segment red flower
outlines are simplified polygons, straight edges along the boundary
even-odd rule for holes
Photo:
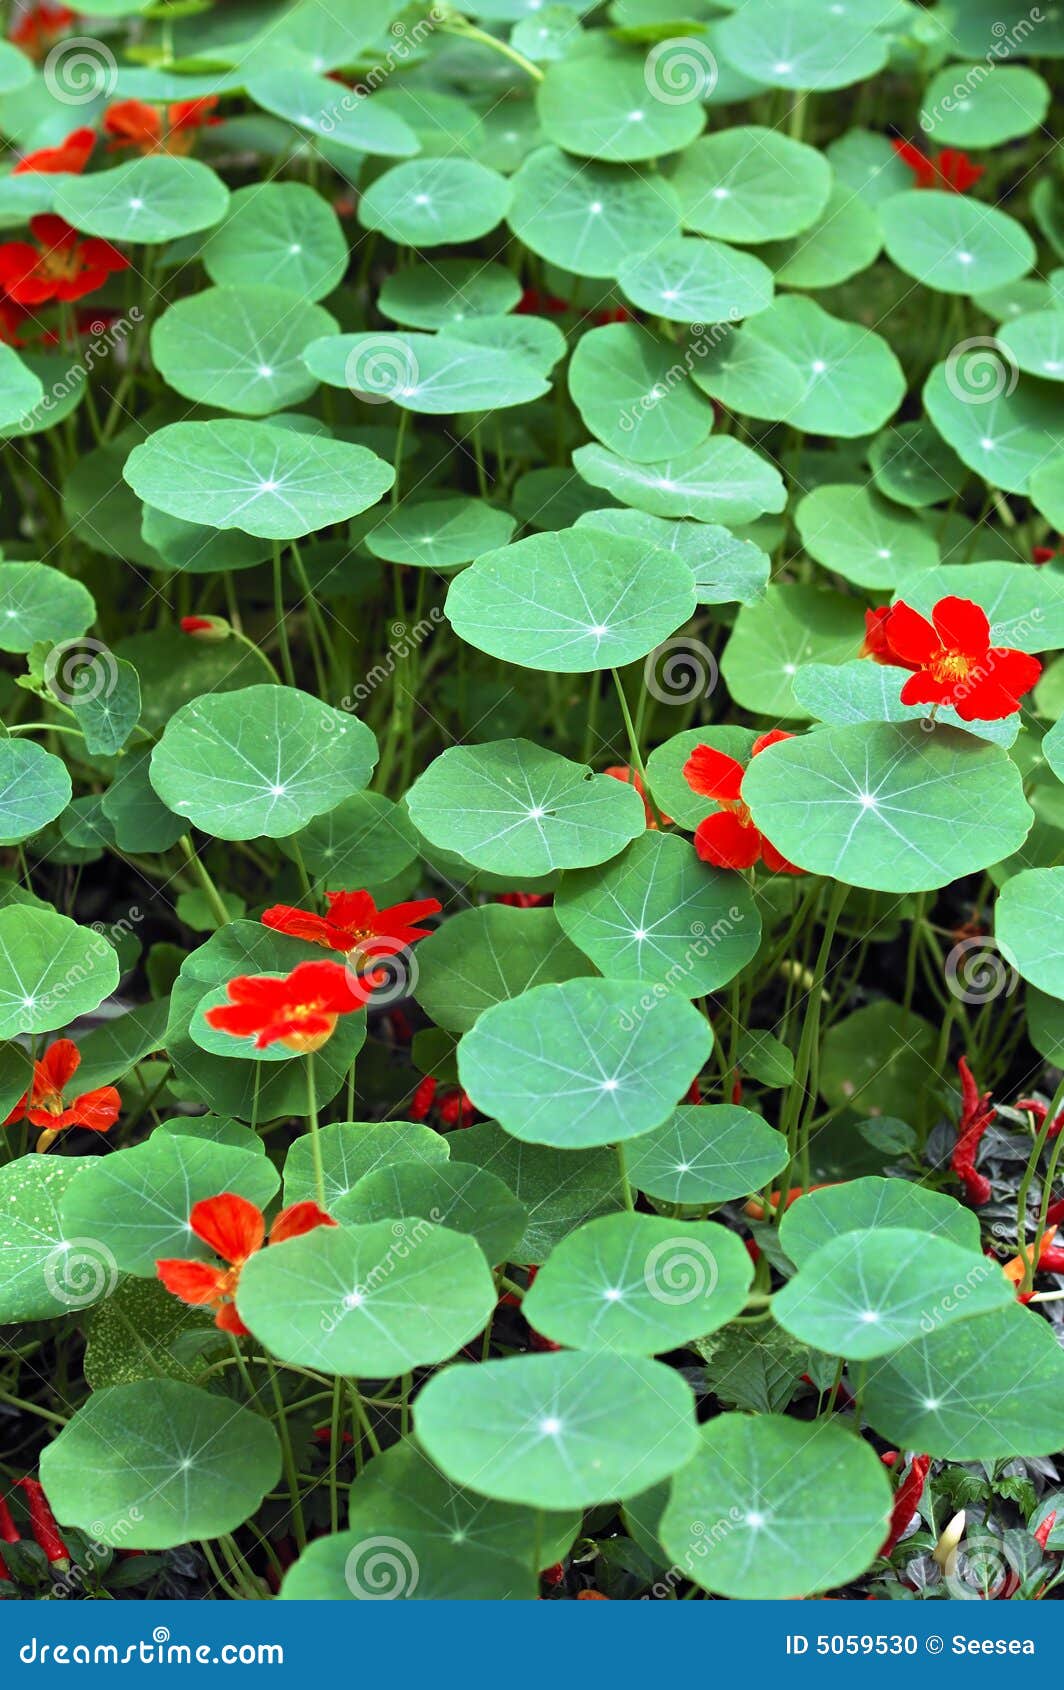
[[[976,1170],[975,1160],[979,1144],[986,1129],[994,1118],[995,1111],[990,1101],[991,1093],[980,1094],[966,1058],[962,1056],[958,1064],[961,1087],[962,1105],[957,1138],[951,1158],[951,1167],[963,1183],[967,1197],[976,1206],[987,1203],[992,1193],[991,1181]]]
[[[347,968],[332,962],[306,962],[281,979],[270,975],[239,977],[229,982],[226,989],[231,1003],[207,1010],[206,1019],[210,1027],[238,1036],[256,1035],[256,1048],[262,1049],[277,1041],[300,1054],[310,1054],[323,1046],[334,1032],[339,1016],[366,1008],[376,977],[357,979]]]
[[[81,1053],[73,1040],[61,1039],[54,1042],[35,1064],[31,1086],[4,1123],[9,1125],[24,1118],[48,1131],[39,1143],[38,1148],[46,1148],[60,1130],[78,1125],[93,1131],[106,1132],[117,1120],[121,1106],[120,1095],[114,1086],[101,1087],[74,1097],[68,1104],[63,1096],[81,1061]]]
[[[924,1490],[930,1465],[930,1456],[925,1454],[914,1455],[908,1474],[896,1490],[889,1522],[888,1536],[879,1552],[880,1556],[889,1556],[914,1517]]]
[[[885,626],[889,646],[914,673],[903,685],[900,697],[904,704],[951,705],[963,720],[997,720],[1018,711],[1020,696],[1034,686],[1042,670],[1038,659],[1011,648],[990,646],[990,624],[984,611],[971,600],[948,596],[935,604],[930,621],[902,601],[894,605]]]
[[[441,1089],[437,1080],[432,1076],[426,1076],[418,1084],[413,1094],[408,1117],[415,1122],[425,1121],[435,1108],[441,1126],[454,1127],[467,1127],[471,1125],[476,1113],[475,1106],[467,1093],[458,1086],[447,1086]]]
[[[498,894],[493,901],[507,906],[525,909],[549,906],[552,901],[552,894],[541,894],[516,891]]]
[[[57,147],[43,148],[27,154],[15,165],[12,174],[29,173],[64,173],[81,174],[87,165],[95,144],[95,130],[85,127],[74,131]]]
[[[157,1276],[168,1290],[188,1305],[210,1307],[214,1312],[216,1326],[237,1336],[248,1333],[236,1310],[234,1299],[242,1267],[265,1243],[265,1222],[262,1212],[248,1200],[236,1194],[224,1194],[195,1203],[189,1218],[190,1229],[227,1264],[225,1268],[195,1259],[170,1259],[156,1261]],[[335,1222],[312,1201],[303,1201],[281,1210],[270,1229],[269,1244],[279,1244],[321,1226],[335,1226]]]
[[[79,14],[65,6],[51,4],[49,0],[41,0],[38,4],[30,5],[18,18],[10,30],[8,39],[34,59],[44,58],[51,47],[63,36]]]
[[[95,238],[83,239],[60,217],[48,213],[31,218],[30,228],[37,245],[21,241],[0,243],[0,287],[18,304],[33,306],[55,299],[66,301],[76,300],[102,286],[110,274],[127,268],[129,261],[106,240]]]
[[[865,611],[865,636],[858,655],[862,658],[870,658],[874,661],[885,665],[912,668],[917,666],[902,658],[890,645],[886,626],[892,613],[892,607],[886,606]]]
[[[1057,1518],[1057,1510],[1049,1512],[1032,1534],[1043,1553],[1047,1550],[1048,1542]]]
[[[748,808],[741,798],[741,787],[746,768],[739,761],[706,745],[698,745],[684,764],[684,778],[695,793],[716,801],[721,808],[700,823],[694,837],[695,850],[702,860],[719,867],[734,869],[748,868],[761,861],[773,872],[799,873],[804,872],[786,860],[754,824]],[[770,745],[793,736],[775,728],[754,741],[751,756],[756,756]]]
[[[1032,561],[1037,565],[1042,566],[1052,561],[1057,555],[1059,548],[1050,546],[1035,546],[1032,552]]]
[[[180,619],[180,630],[188,636],[199,639],[207,643],[215,643],[228,639],[232,632],[230,624],[220,617],[213,616],[187,616]]]
[[[624,783],[632,785],[643,800],[646,824],[649,829],[657,829],[658,820],[648,800],[643,780],[639,772],[626,765],[614,765],[605,769],[603,773]],[[667,826],[672,825],[672,819],[661,813],[661,823]]]
[[[222,120],[211,115],[218,103],[216,95],[194,100],[178,102],[167,106],[165,124],[161,108],[133,99],[118,102],[108,107],[103,116],[103,130],[113,138],[109,143],[109,151],[133,147],[143,154],[162,152],[184,156],[192,150],[198,129],[217,124]]]
[[[892,139],[892,145],[897,155],[912,171],[916,179],[914,185],[917,189],[935,189],[964,193],[985,175],[985,167],[974,164],[965,152],[951,148],[943,149],[931,159],[913,144],[900,139]]]
[[[543,293],[536,289],[525,289],[515,310],[515,314],[562,315],[570,308],[568,302],[557,296]]]
[[[360,957],[390,955],[427,935],[429,930],[415,925],[427,917],[441,912],[442,906],[437,899],[417,900],[378,910],[369,892],[360,890],[327,893],[328,914],[324,917],[289,906],[279,905],[267,909],[262,916],[262,923],[275,930],[344,954],[358,950]]]
[[[5,298],[0,297],[0,343],[15,346],[25,345],[25,340],[20,332],[29,314],[26,309]]]

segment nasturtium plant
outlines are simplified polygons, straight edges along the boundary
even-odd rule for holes
[[[928,9],[897,0],[479,0],[468,9],[420,0],[100,0],[95,13],[18,0],[0,42],[0,1410],[0,1600],[925,1600],[968,1594],[1042,1600],[1063,1590],[1064,1360],[1064,196],[1048,123],[1064,48],[1060,19],[984,0]]]

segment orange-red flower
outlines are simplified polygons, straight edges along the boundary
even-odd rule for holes
[[[0,287],[18,304],[33,306],[55,299],[65,301],[76,300],[102,286],[110,274],[127,268],[129,261],[105,240],[97,238],[84,239],[61,218],[51,214],[42,214],[31,219],[30,230],[37,244],[21,241],[0,243]]]
[[[35,1064],[31,1086],[4,1123],[9,1125],[26,1117],[33,1125],[48,1129],[48,1143],[62,1129],[77,1126],[105,1133],[117,1120],[121,1106],[120,1094],[114,1086],[96,1088],[67,1100],[67,1090],[81,1062],[81,1054],[76,1044],[70,1039],[58,1039]]]
[[[187,155],[193,146],[199,129],[219,123],[220,119],[212,115],[218,102],[215,95],[194,100],[175,102],[166,108],[165,119],[162,108],[134,99],[117,102],[108,107],[103,116],[103,130],[110,136],[109,151],[134,148],[143,154],[165,152],[174,155]]]
[[[239,1336],[248,1333],[237,1312],[234,1300],[242,1267],[251,1256],[263,1247],[266,1237],[264,1216],[257,1206],[237,1194],[225,1194],[196,1202],[189,1217],[190,1230],[226,1263],[225,1267],[194,1259],[166,1259],[156,1261],[156,1274],[166,1288],[186,1304],[212,1308],[217,1327]],[[269,1244],[278,1244],[321,1226],[335,1226],[335,1222],[313,1201],[303,1201],[281,1210],[270,1229]]]
[[[972,601],[954,596],[937,601],[929,620],[902,601],[893,606],[884,628],[889,647],[914,672],[904,685],[900,697],[904,704],[951,705],[963,720],[997,720],[1017,712],[1021,695],[1034,686],[1042,670],[1039,660],[1015,649],[990,645],[990,624],[984,611]]]
[[[731,869],[749,868],[761,860],[773,872],[799,873],[804,872],[784,858],[753,822],[748,806],[742,800],[741,787],[746,768],[738,760],[707,745],[699,745],[692,752],[683,769],[684,778],[694,793],[715,800],[720,808],[700,823],[694,837],[695,850],[701,859],[716,866]],[[772,730],[754,741],[751,756],[756,756],[770,745],[793,737],[780,730]]]
[[[865,610],[865,635],[858,655],[862,658],[869,658],[878,663],[889,666],[915,668],[915,664],[908,662],[891,647],[886,627],[892,612],[891,606]]]
[[[206,1017],[209,1026],[236,1036],[255,1036],[256,1047],[262,1049],[277,1041],[299,1054],[310,1054],[325,1044],[335,1030],[339,1016],[366,1008],[377,978],[373,975],[360,979],[344,966],[331,962],[304,962],[284,978],[269,975],[236,977],[226,988],[231,1003],[207,1010]]]
[[[951,148],[942,149],[932,159],[910,142],[893,138],[892,145],[897,155],[910,169],[915,176],[914,186],[918,189],[934,189],[964,193],[978,182],[985,173],[985,166],[975,165],[965,152]]]
[[[328,914],[324,917],[286,905],[271,906],[262,916],[263,923],[274,930],[341,953],[359,952],[360,958],[390,955],[426,936],[430,930],[416,925],[428,916],[440,913],[442,906],[436,898],[400,903],[379,911],[367,890],[327,893]]]
[[[15,166],[11,174],[30,173],[64,173],[81,174],[87,165],[95,144],[95,132],[90,126],[74,130],[59,146],[39,149],[27,154]]]
[[[67,31],[79,14],[62,4],[53,4],[48,0],[40,0],[39,4],[32,4],[21,13],[10,29],[8,39],[33,59],[43,59],[50,49]]]

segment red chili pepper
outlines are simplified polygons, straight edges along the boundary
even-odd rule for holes
[[[16,1487],[23,1490],[27,1500],[31,1529],[35,1540],[53,1566],[58,1566],[65,1571],[70,1567],[70,1555],[58,1532],[57,1524],[40,1482],[29,1477],[16,1481]]]
[[[951,1158],[951,1167],[963,1184],[969,1201],[977,1206],[987,1203],[992,1193],[991,1181],[976,1170],[975,1159],[979,1144],[995,1113],[989,1093],[980,1094],[966,1058],[962,1056],[958,1064],[962,1105],[957,1138]]]
[[[882,1453],[880,1457],[882,1463],[889,1468],[893,1468],[898,1459],[899,1453],[897,1450],[889,1450]]]
[[[914,1456],[908,1473],[896,1491],[890,1517],[888,1535],[879,1552],[880,1556],[889,1556],[914,1517],[924,1490],[930,1465],[930,1455],[922,1454]]]
[[[1064,1197],[1049,1205],[1046,1216],[1046,1226],[1056,1226],[1064,1221]]]
[[[0,1498],[0,1541],[11,1543],[18,1542],[20,1535],[15,1525],[9,1509],[5,1501]],[[13,1582],[11,1575],[1,1555],[0,1558],[0,1581]]]
[[[1048,1513],[1033,1533],[1035,1539],[1042,1551],[1046,1551],[1049,1538],[1054,1526],[1057,1515],[1055,1510]]]
[[[1041,1128],[1045,1121],[1048,1111],[1048,1105],[1036,1099],[1023,1098],[1015,1103],[1014,1108],[1028,1112],[1034,1116],[1036,1127]],[[1048,1131],[1047,1138],[1056,1138],[1064,1126],[1064,1111],[1054,1119]]]

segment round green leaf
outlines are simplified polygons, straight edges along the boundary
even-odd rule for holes
[[[543,394],[549,385],[539,369],[507,353],[441,335],[372,332],[365,334],[331,336],[311,343],[305,350],[305,362],[314,375],[329,386],[346,388],[370,403],[390,401],[405,410],[433,415],[525,404]]]
[[[540,125],[547,139],[570,153],[612,163],[641,161],[682,150],[700,134],[705,122],[705,111],[699,100],[667,101],[658,98],[643,54],[614,55],[600,51],[573,55],[549,65],[537,88],[536,101]]]
[[[852,885],[897,892],[935,889],[1001,860],[1020,847],[1034,819],[1024,798],[1020,774],[1004,750],[943,726],[930,735],[918,724],[862,725],[826,729],[773,745],[752,761],[742,788],[755,822],[784,856],[811,872],[829,874]]]
[[[514,1138],[566,1148],[585,1148],[639,1136],[664,1123],[708,1057],[713,1041],[709,1024],[692,1005],[666,989],[653,990],[636,981],[579,979],[537,986],[486,1011],[458,1045],[458,1068],[462,1085],[483,1113],[496,1117]]]
[[[404,808],[376,793],[358,792],[318,817],[289,838],[279,840],[281,849],[294,855],[297,846],[309,873],[329,888],[383,885],[400,874],[418,855],[418,839]]]
[[[343,1226],[385,1220],[425,1220],[474,1238],[490,1263],[506,1263],[525,1232],[528,1214],[499,1177],[475,1165],[450,1160],[431,1165],[400,1161],[367,1174],[337,1206],[334,1216]]]
[[[585,481],[616,496],[622,502],[659,517],[675,518],[688,517],[704,522],[743,523],[785,508],[786,494],[783,481],[775,466],[734,436],[716,436],[690,452],[649,465],[631,461],[597,445],[580,446],[573,454],[573,465]]]
[[[12,348],[6,345],[0,345],[0,427],[16,433],[28,432],[35,426],[36,410],[44,398],[44,390],[40,380]]]
[[[701,997],[732,980],[757,952],[761,939],[761,920],[750,888],[733,874],[712,869],[698,860],[687,841],[650,830],[605,865],[566,873],[555,902],[555,913],[565,933],[607,977],[641,981],[658,992],[675,991],[688,998]]]
[[[356,515],[378,501],[394,482],[394,470],[373,452],[360,446],[244,420],[175,423],[159,429],[129,454],[122,472],[135,493],[147,503],[184,520],[219,529],[236,529],[268,539],[290,540]]]
[[[713,425],[713,412],[689,382],[684,362],[667,342],[659,340],[635,323],[609,324],[591,330],[580,339],[569,366],[570,393],[588,428],[612,449],[643,463],[687,453],[703,442]]]
[[[95,1010],[118,984],[119,972],[117,952],[101,933],[45,908],[10,904],[0,910],[0,1039],[56,1030]]]
[[[61,759],[29,739],[0,739],[0,843],[10,845],[32,836],[60,815],[70,802],[72,788],[69,774]]]
[[[995,932],[998,945],[1009,963],[1030,983],[1055,998],[1064,998],[1064,868],[1033,868],[1011,876],[1000,890],[995,913]]]
[[[256,285],[210,288],[175,302],[154,322],[150,347],[157,368],[169,386],[186,397],[230,411],[260,417],[306,399],[317,384],[300,357],[307,343],[337,330],[336,320],[320,307],[304,301],[280,287]]]
[[[484,1255],[473,1239],[420,1219],[388,1220],[362,1225],[324,1227],[256,1253],[242,1270],[238,1291],[239,1314],[260,1342],[281,1361],[347,1376],[386,1377],[446,1360],[481,1330],[497,1302],[494,1284]]]
[[[417,329],[436,330],[469,320],[508,313],[520,301],[521,289],[517,276],[500,264],[467,259],[453,258],[413,266],[394,273],[384,280],[377,301],[379,312],[401,324]]]
[[[1004,285],[1026,274],[1036,262],[1035,244],[1023,226],[1005,212],[962,194],[936,190],[909,190],[885,200],[879,208],[888,256],[902,271],[935,290],[953,294],[970,294]]]
[[[1030,133],[1043,124],[1050,104],[1050,88],[1042,77],[1027,67],[991,62],[992,75],[986,62],[974,65],[953,62],[938,72],[924,91],[921,114],[921,128],[938,147],[977,148],[997,146]]]
[[[365,547],[375,556],[391,562],[442,570],[468,563],[481,554],[508,545],[516,520],[508,513],[479,500],[463,496],[451,498],[403,502],[385,514],[365,536]]]
[[[407,158],[418,150],[417,138],[411,127],[382,101],[358,89],[349,91],[313,69],[305,68],[285,54],[287,62],[253,70],[247,80],[247,91],[258,106],[293,123],[301,132],[310,135],[322,147],[345,153]]]
[[[398,165],[379,176],[359,198],[359,220],[364,228],[379,231],[396,244],[420,249],[477,240],[496,227],[508,211],[512,194],[509,182],[494,170],[468,159],[448,157],[415,159]]]
[[[700,139],[686,149],[671,182],[680,200],[683,226],[700,234],[746,245],[795,236],[816,222],[828,201],[832,180],[830,166],[815,148],[760,126],[737,126]]]
[[[887,39],[856,19],[840,14],[829,19],[807,0],[773,0],[768,6],[745,6],[718,26],[716,36],[723,56],[748,77],[767,86],[801,90],[834,90],[871,77],[884,67],[887,57]]]
[[[854,194],[852,188],[837,181],[824,210],[813,226],[787,242],[771,243],[762,249],[762,257],[774,269],[777,284],[801,288],[822,288],[835,286],[864,270],[877,259],[883,244],[882,230],[874,210]]]
[[[795,699],[791,683],[803,664],[816,661],[839,663],[858,652],[864,631],[863,613],[855,600],[811,586],[790,583],[769,587],[759,603],[741,608],[722,660],[721,669],[733,700],[744,708],[780,719],[799,718],[804,712]]]
[[[152,755],[151,784],[169,808],[208,832],[225,839],[250,839],[262,834],[272,838],[288,835],[366,784],[376,761],[376,742],[370,730],[357,719],[291,687],[261,685],[192,700],[172,717]]]
[[[680,1105],[663,1125],[633,1142],[627,1152],[627,1170],[632,1185],[658,1201],[683,1204],[712,1205],[753,1194],[769,1184],[788,1164],[789,1152],[785,1137],[752,1111],[735,1105]]]
[[[927,705],[902,705],[900,695],[909,672],[902,668],[862,659],[839,664],[814,663],[801,666],[792,680],[793,697],[804,711],[825,723],[839,726],[863,722],[898,722],[927,720]],[[964,722],[950,706],[940,707],[935,720],[1008,748],[1014,743],[1020,728],[1019,715],[997,721]]]
[[[348,247],[337,215],[320,193],[302,183],[269,181],[251,184],[232,193],[225,219],[208,235],[200,254],[209,278],[217,284],[239,288],[251,283],[277,287],[302,300],[316,300],[330,294],[343,278],[348,262]]]
[[[161,1550],[234,1531],[258,1510],[263,1498],[281,1476],[281,1449],[276,1433],[267,1419],[229,1399],[175,1380],[151,1379],[96,1391],[52,1443],[41,1451],[41,1479],[59,1521],[79,1528],[95,1540],[129,1548]]]
[[[119,1271],[111,1253],[93,1237],[72,1237],[64,1232],[60,1219],[60,1203],[70,1184],[94,1159],[86,1157],[41,1157],[25,1154],[8,1163],[0,1172],[0,1323],[50,1319],[86,1308],[115,1289]],[[25,1081],[31,1079],[27,1061]]]
[[[800,1268],[821,1248],[836,1237],[869,1229],[909,1229],[949,1241],[970,1253],[979,1250],[980,1234],[978,1218],[953,1198],[896,1178],[887,1179],[869,1176],[807,1193],[788,1208],[780,1224],[780,1242],[786,1254]]]
[[[879,1226],[869,1230],[855,1230],[830,1240],[805,1259],[799,1271],[771,1300],[774,1320],[799,1341],[828,1354],[861,1361],[882,1356],[937,1329],[1012,1304],[1016,1292],[996,1261],[923,1231]]]
[[[53,204],[54,211],[83,234],[135,244],[158,245],[218,224],[227,211],[229,191],[213,170],[195,159],[158,152],[105,170],[79,176],[60,177]]]
[[[1000,328],[997,338],[1000,345],[1005,347],[1019,369],[1049,381],[1064,381],[1064,309],[1034,311],[1014,317]]]
[[[339,1122],[320,1128],[318,1136],[326,1197],[326,1209],[330,1213],[365,1176],[379,1168],[406,1161],[429,1165],[448,1160],[451,1150],[447,1139],[424,1124],[392,1120],[385,1123]],[[317,1197],[313,1145],[308,1135],[294,1141],[286,1158],[284,1172],[284,1200],[287,1205]]]
[[[597,530],[575,528],[533,536],[482,556],[451,583],[446,602],[447,616],[459,638],[497,658],[541,671],[576,673],[623,666],[640,658],[676,631],[694,613],[695,601],[691,569],[678,555],[661,553],[638,539],[609,538]]]
[[[917,508],[939,503],[959,493],[964,479],[964,469],[953,451],[926,419],[900,424],[885,431],[874,440],[869,449],[869,461],[877,488],[890,499],[905,506]]]
[[[544,378],[565,355],[567,348],[566,337],[557,325],[543,317],[522,313],[514,315],[480,316],[450,323],[443,332],[450,340],[473,344],[489,351],[505,353],[536,369]]]
[[[853,583],[870,589],[899,588],[912,573],[934,567],[940,559],[934,537],[919,521],[898,510],[861,485],[821,485],[799,501],[794,517],[805,550],[816,560]]]
[[[524,1236],[513,1252],[513,1259],[523,1263],[542,1263],[559,1240],[594,1216],[623,1206],[617,1159],[610,1149],[576,1151],[523,1143],[509,1136],[496,1122],[485,1122],[463,1129],[461,1143],[462,1159],[485,1168],[503,1180],[525,1208],[529,1219]]]
[[[92,596],[80,581],[44,564],[35,562],[5,562],[0,565],[0,651],[27,652],[37,642],[46,640],[53,645],[72,641],[85,632],[95,618],[96,610]]]
[[[519,239],[536,254],[581,276],[613,276],[633,253],[649,251],[679,233],[679,207],[673,188],[661,177],[623,167],[592,163],[580,164],[555,147],[544,146],[529,155],[512,178],[513,200],[509,215],[510,226]]]
[[[965,379],[965,365],[954,355],[953,360],[933,367],[923,393],[925,407],[937,431],[960,459],[992,485],[1011,492],[1026,493],[1034,473],[1046,462],[1064,452],[1064,428],[1059,400],[1052,385],[1009,375],[1009,367],[999,356],[990,366],[992,381],[973,398]]]
[[[772,565],[769,556],[750,541],[739,539],[723,526],[699,522],[667,520],[638,510],[605,508],[584,512],[577,520],[575,528],[595,528],[611,534],[639,538],[664,551],[674,551],[689,564],[694,574],[696,599],[701,603],[755,602],[763,595]]]
[[[415,1404],[415,1429],[421,1445],[447,1477],[491,1497],[549,1509],[593,1506],[634,1494],[670,1475],[690,1457],[695,1445],[693,1400],[687,1384],[676,1372],[653,1360],[606,1354],[525,1355],[475,1366],[454,1366],[435,1376],[423,1387]]]
[[[830,1420],[812,1425],[777,1415],[723,1414],[700,1429],[698,1454],[677,1475],[658,1531],[667,1554],[688,1578],[714,1593],[731,1598],[789,1599],[844,1585],[869,1567],[885,1537],[891,1504],[891,1485],[873,1448]]]
[[[496,1003],[516,997],[533,985],[557,982],[593,972],[591,962],[563,933],[555,910],[514,908],[498,904],[489,904],[458,912],[417,947],[418,974],[416,989],[418,1001],[438,1026],[460,1033],[470,1030],[481,1013]]]
[[[743,1308],[754,1267],[739,1237],[725,1228],[708,1222],[678,1222],[664,1217],[626,1213],[589,1221],[557,1245],[522,1302],[522,1312],[533,1328],[562,1345],[584,1351],[609,1350],[628,1355],[648,1355],[672,1349],[727,1324]]]
[[[412,785],[406,799],[413,823],[432,844],[455,853],[474,866],[501,875],[537,876],[558,868],[587,866],[607,860],[646,827],[642,801],[633,786],[604,775],[594,775],[585,767],[527,740],[499,740],[482,746],[455,746],[443,752]]]
[[[699,325],[732,321],[757,314],[770,304],[774,293],[772,273],[760,259],[719,242],[690,235],[661,243],[648,252],[632,255],[618,269],[618,282],[623,292],[638,308],[671,321],[690,323],[696,335]]]

